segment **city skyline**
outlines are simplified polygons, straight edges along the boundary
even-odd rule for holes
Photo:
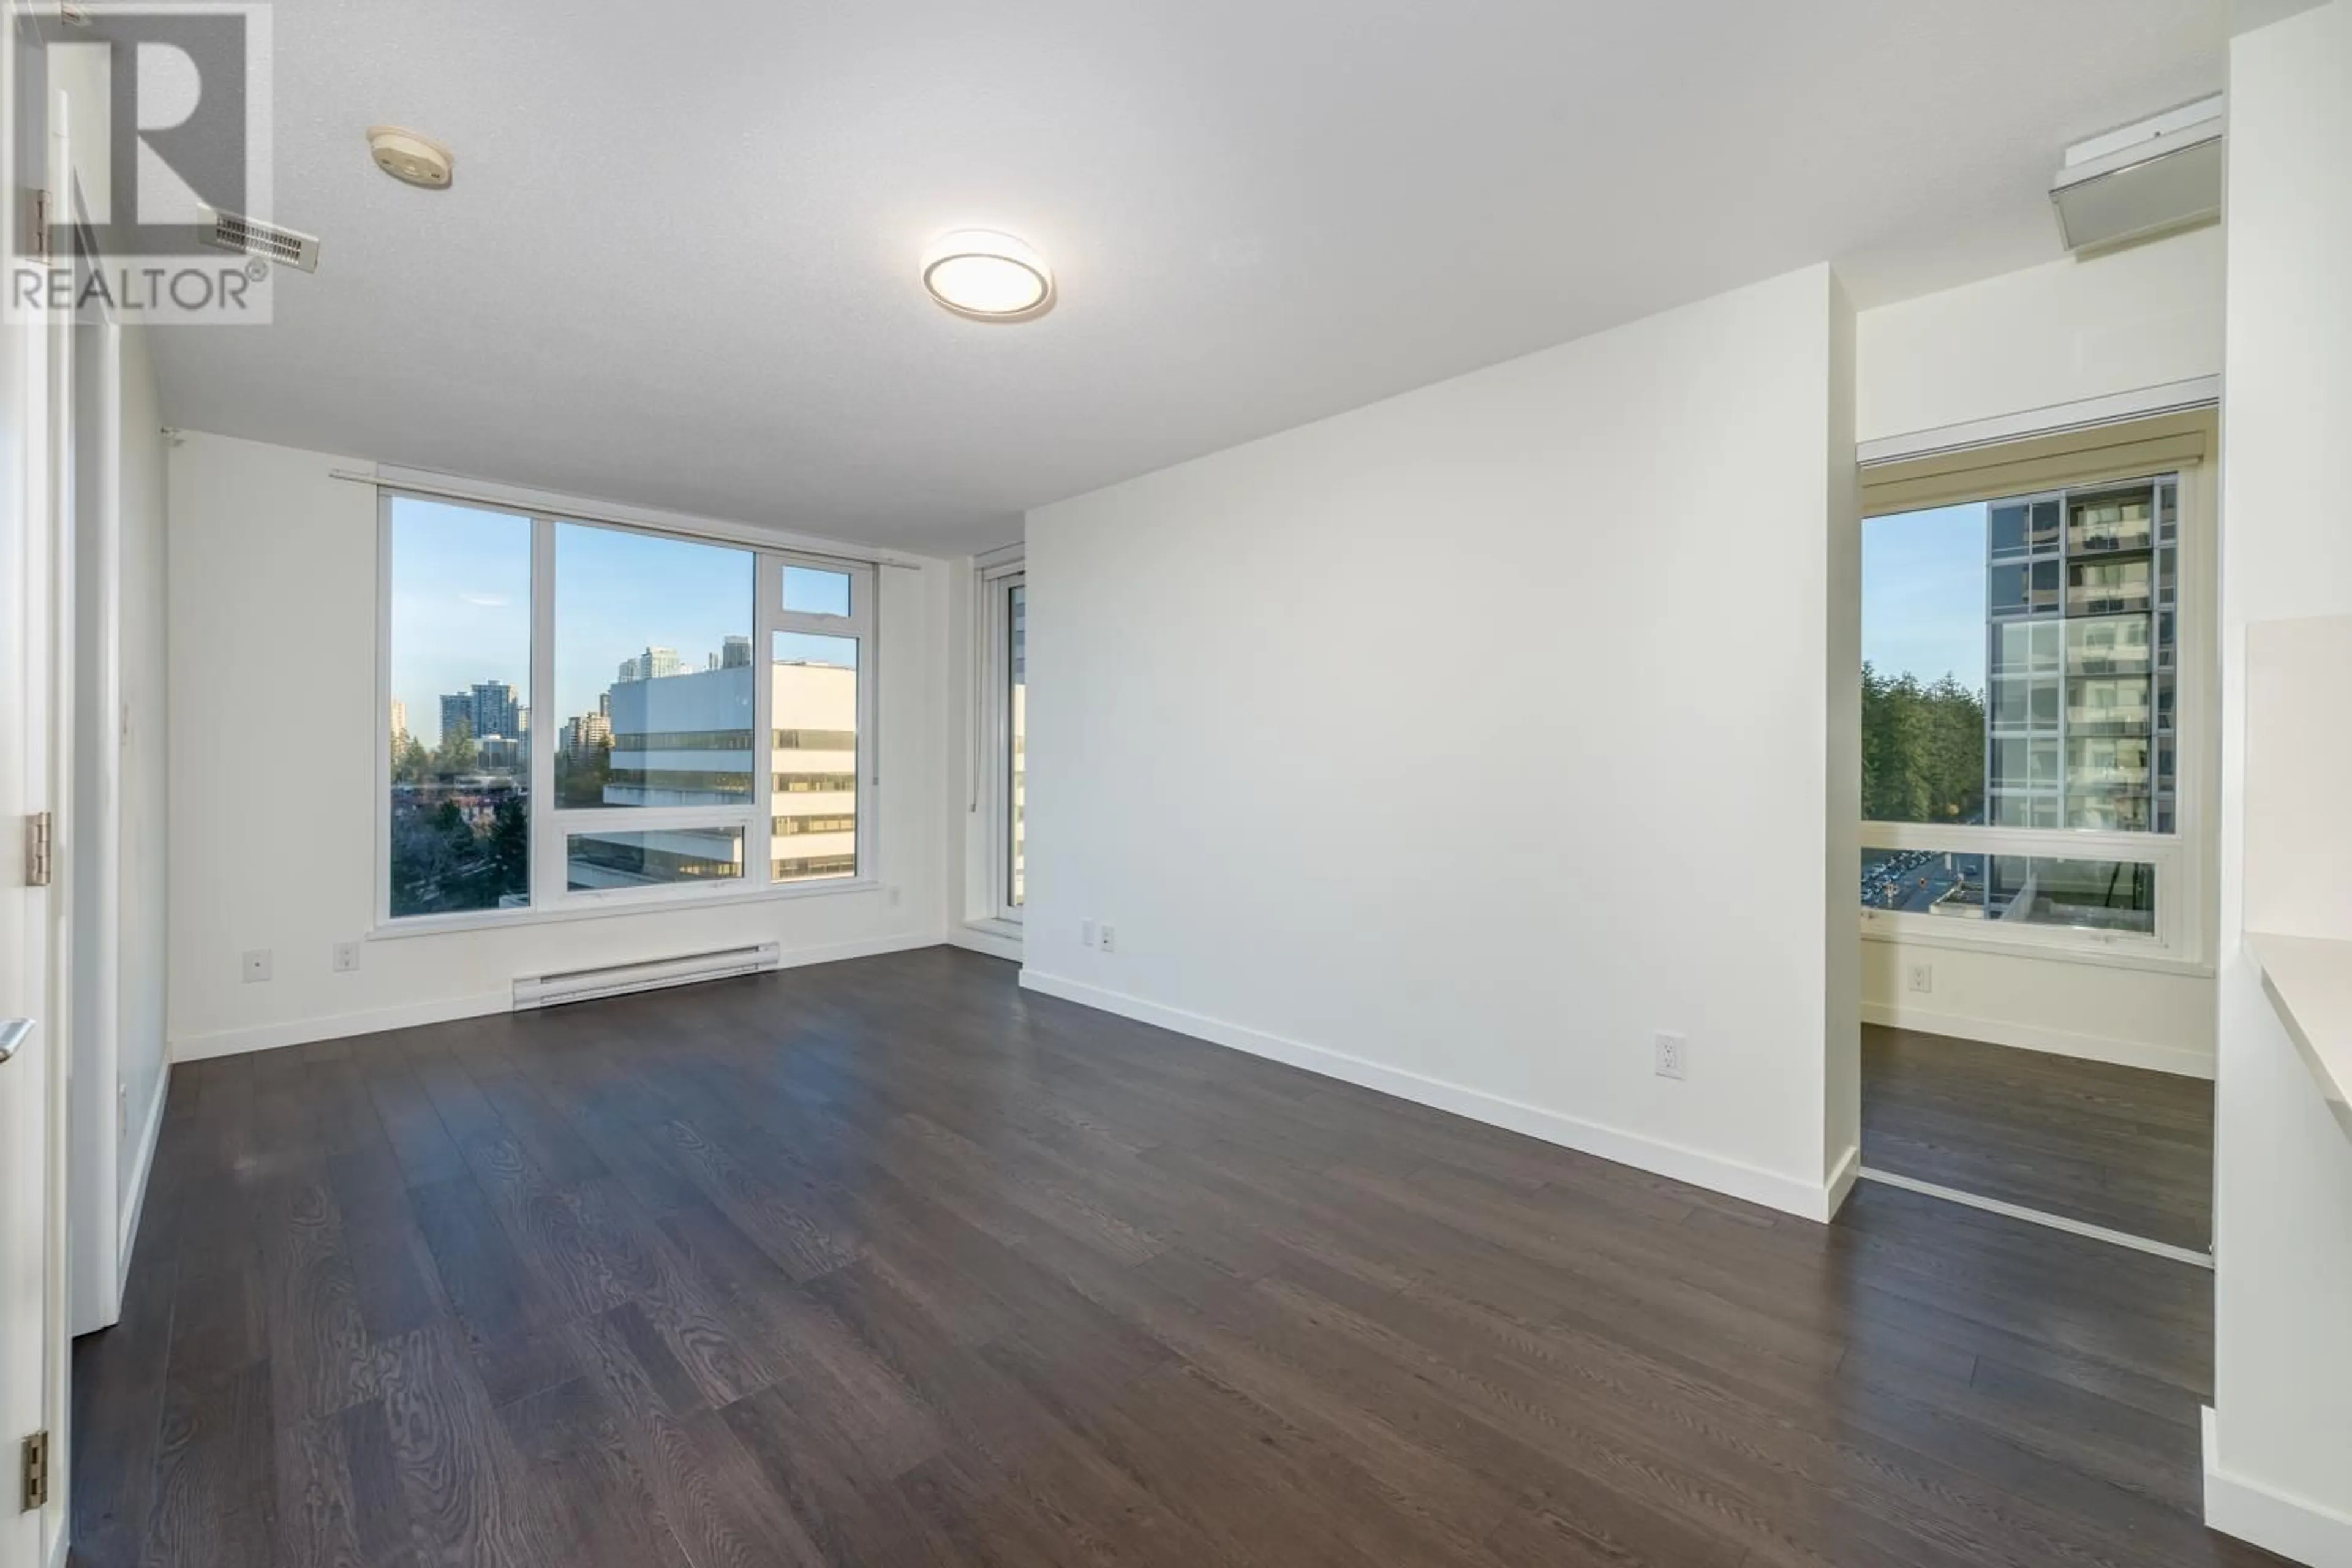
[[[567,522],[556,524],[555,689],[548,701],[530,692],[530,520],[520,516],[402,495],[394,499],[391,696],[406,709],[411,735],[430,752],[444,742],[441,698],[491,683],[513,686],[518,706],[553,715],[558,725],[598,708],[598,698],[614,685],[621,662],[665,647],[678,655],[681,673],[704,670],[736,641],[750,658],[755,621],[755,559],[753,552]]]

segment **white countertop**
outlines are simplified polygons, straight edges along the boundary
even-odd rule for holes
[[[2249,931],[2242,940],[2263,974],[2264,987],[2342,1128],[2352,1137],[2352,942]]]

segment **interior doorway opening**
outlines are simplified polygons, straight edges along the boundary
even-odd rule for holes
[[[1863,948],[1862,1157],[1864,1176],[2210,1267],[2211,1233],[2216,719],[2214,408],[2209,404],[2023,438],[1962,443],[1864,466],[1862,583],[1862,834],[1855,885]]]

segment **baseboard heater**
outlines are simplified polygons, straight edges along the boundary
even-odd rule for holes
[[[771,970],[780,967],[780,945],[768,943],[518,978],[513,984],[513,1008],[517,1010],[554,1005]]]

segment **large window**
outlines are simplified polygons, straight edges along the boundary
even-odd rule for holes
[[[401,496],[391,503],[384,524],[384,556],[389,571],[385,634],[388,649],[386,913],[396,918],[527,907],[530,900],[530,774],[525,753],[530,701],[532,522],[525,518]]]
[[[398,920],[751,892],[813,880],[852,881],[869,869],[872,829],[866,736],[871,732],[874,571],[866,566],[615,526],[501,513],[387,492],[384,502],[390,750],[384,919]]]
[[[2193,856],[2181,843],[2182,553],[2180,476],[2169,473],[1871,517],[1864,526],[1863,804],[1864,823],[1860,899],[1866,921],[1949,933],[1957,923],[2033,944],[2130,943],[2176,957],[2190,947]]]

